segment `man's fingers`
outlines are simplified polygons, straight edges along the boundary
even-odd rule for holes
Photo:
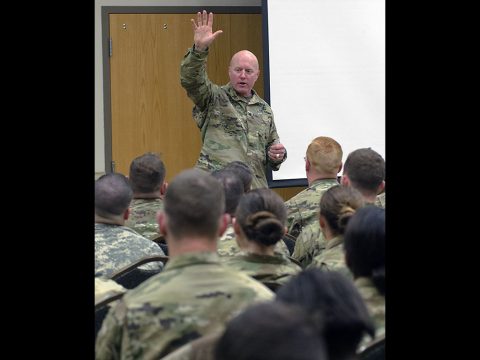
[[[213,27],[213,14],[211,11],[208,15],[208,25],[209,27]]]
[[[216,31],[213,35],[212,35],[215,40],[216,38],[216,37],[222,33],[224,32],[221,30]]]
[[[202,25],[202,16],[201,12],[197,12],[197,27]]]
[[[207,25],[208,23],[208,15],[206,11],[207,10],[203,10],[202,18],[203,22],[202,20],[202,25]]]
[[[192,23],[192,27],[194,31],[195,31],[198,26],[196,24],[194,19],[190,19]]]

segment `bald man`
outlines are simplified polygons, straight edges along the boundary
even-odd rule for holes
[[[233,55],[228,70],[230,82],[226,85],[220,86],[212,83],[208,78],[206,71],[206,63],[209,45],[221,34],[222,30],[212,32],[213,14],[205,11],[197,13],[197,20],[191,19],[194,35],[194,46],[188,50],[181,64],[181,83],[194,103],[193,116],[201,132],[203,144],[196,167],[208,171],[219,170],[232,161],[241,161],[248,164],[253,174],[252,189],[268,187],[266,176],[266,167],[268,162],[273,171],[277,171],[287,156],[285,147],[281,144],[275,126],[273,113],[270,107],[253,89],[255,83],[260,73],[258,61],[255,55],[247,50],[242,50]]]

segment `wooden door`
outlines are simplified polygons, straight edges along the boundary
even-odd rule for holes
[[[193,104],[180,84],[180,63],[187,50],[193,43],[193,34],[190,18],[196,18],[196,14],[109,14],[112,54],[110,58],[111,96],[112,159],[115,163],[115,171],[127,174],[132,159],[148,151],[160,153],[167,169],[167,182],[184,169],[194,167],[201,148],[200,132],[192,118],[192,110]],[[222,28],[223,32],[210,47],[207,69],[210,79],[217,84],[226,84],[228,80],[228,66],[231,56],[239,50],[248,49],[257,55],[262,70],[263,58],[262,45],[261,14],[215,14],[214,23],[214,31]],[[264,89],[263,79],[260,77],[254,89],[263,97]]]

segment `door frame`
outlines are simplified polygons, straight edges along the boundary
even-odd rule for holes
[[[109,14],[166,14],[177,13],[182,14],[195,13],[199,11],[199,7],[185,6],[101,6],[102,45],[103,79],[104,127],[104,133],[105,173],[110,173],[113,171],[112,166],[112,128],[111,95],[110,58],[109,49],[110,29]],[[262,14],[262,6],[207,6],[202,8],[209,12],[216,14]],[[267,80],[265,76],[266,72],[263,72],[265,81]],[[269,60],[264,58],[264,63]]]

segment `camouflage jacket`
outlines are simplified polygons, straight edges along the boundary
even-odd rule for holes
[[[305,268],[311,263],[314,257],[320,255],[324,250],[326,246],[326,241],[324,236],[319,225],[318,220],[304,227],[296,240],[294,249],[292,257],[301,263],[302,267]]]
[[[232,257],[236,255],[241,252],[241,250],[236,241],[233,227],[230,223],[225,232],[218,242],[218,249],[217,251],[219,256],[223,258]],[[288,257],[290,255],[287,245],[282,241],[278,241],[275,247],[275,253],[283,254]]]
[[[326,242],[325,250],[321,254],[314,257],[311,264],[310,263],[309,268],[313,267],[317,267],[327,271],[337,271],[342,273],[348,277],[353,280],[353,276],[352,274],[346,265],[345,258],[345,253],[343,247],[343,236],[341,235],[336,237],[335,237]]]
[[[275,126],[273,113],[269,105],[254,92],[253,96],[249,99],[239,96],[230,84],[220,86],[212,83],[208,78],[206,71],[206,62],[208,51],[200,51],[189,49],[181,64],[181,83],[194,103],[193,117],[201,132],[202,147],[196,167],[210,171],[220,169],[230,162],[238,160],[243,162],[249,166],[253,174],[252,189],[268,187],[266,176],[266,170],[267,160],[274,172],[279,169],[281,162],[272,162],[267,155],[267,149],[271,144],[280,142]]]
[[[379,293],[372,281],[366,277],[360,277],[355,279],[354,283],[366,305],[369,312],[374,322],[375,326],[375,337],[385,334],[385,297]],[[367,343],[372,339],[367,336],[362,340],[361,347]]]
[[[205,334],[222,329],[229,320],[243,309],[254,302],[271,300],[274,294],[263,285],[244,274],[233,271],[220,264],[217,253],[192,253],[173,257],[167,264],[162,272],[150,278],[135,288],[127,292],[115,308],[108,313],[98,334],[96,345],[96,359],[158,359],[187,343]]]
[[[294,275],[301,271],[301,267],[296,264],[281,254],[276,254],[273,256],[243,252],[243,251],[234,257],[228,259],[225,263],[230,268],[243,272],[257,280],[263,283],[274,283],[278,285],[283,285]]]
[[[158,198],[153,199],[133,199],[130,206],[130,213],[129,218],[125,221],[125,226],[130,227],[143,236],[151,240],[155,239],[159,236],[158,225],[156,216],[158,211],[163,210],[163,200]]]
[[[319,203],[323,193],[331,187],[339,184],[337,179],[319,179],[312,182],[310,186],[284,203],[287,209],[287,223],[288,233],[295,238],[297,238],[304,227],[314,222],[318,222]]]
[[[385,192],[381,193],[382,194],[377,195],[376,200],[374,204],[376,206],[381,208],[385,208],[386,204],[386,197]]]
[[[159,245],[145,238],[133,230],[125,226],[115,225],[111,224],[95,223],[95,276],[103,276],[108,278],[116,271],[136,261],[145,256],[156,255],[165,255]],[[153,270],[162,269],[164,265],[160,262],[154,262],[140,266],[142,269]]]

